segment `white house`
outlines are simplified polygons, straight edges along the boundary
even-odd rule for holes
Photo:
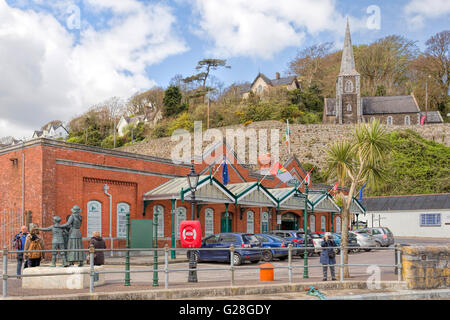
[[[53,139],[57,139],[61,138],[65,140],[69,134],[68,130],[61,124],[59,125],[50,124],[43,130],[36,130],[33,134],[32,138],[37,138],[41,137]]]
[[[393,233],[395,237],[420,237],[443,238],[449,238],[450,243],[450,193],[446,194],[413,195],[401,196],[369,197],[361,201],[367,211],[367,215],[360,220],[366,220],[368,227],[388,227]]]
[[[139,116],[130,117],[126,116],[122,116],[117,125],[117,129],[118,133],[119,136],[123,136],[125,134],[125,130],[128,125],[130,124],[134,124],[136,125],[141,122],[147,122],[147,120],[146,116],[142,115],[137,115]]]

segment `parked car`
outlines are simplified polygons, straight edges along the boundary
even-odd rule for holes
[[[255,235],[259,242],[261,242],[263,248],[268,248],[263,250],[262,257],[263,260],[268,262],[273,260],[273,258],[277,258],[281,260],[285,260],[288,256],[288,252],[287,248],[289,244],[293,244],[293,242],[277,236],[270,234],[259,233]]]
[[[314,252],[318,254],[320,257],[320,254],[322,250],[321,243],[323,240],[324,233],[320,232],[322,233],[311,233],[310,235],[313,242],[315,248]]]
[[[270,232],[269,233],[269,234],[273,234],[280,237],[293,242],[296,246],[296,250],[294,250],[296,254],[302,257],[303,257],[304,249],[305,246],[304,241],[304,233],[297,230],[275,230]],[[308,250],[308,256],[311,256],[313,254],[314,250],[313,251],[314,246],[313,242],[311,238],[312,237],[308,237],[308,242],[307,246]]]
[[[254,234],[240,233],[219,233],[207,237],[202,240],[201,248],[213,248],[218,250],[194,250],[194,256],[197,262],[209,261],[226,262],[230,262],[230,247],[232,243],[236,249],[233,258],[236,266],[241,264],[245,261],[249,261],[253,263],[259,262],[262,258],[262,250],[247,250],[251,248],[261,248],[261,244]],[[188,251],[187,256],[190,257],[190,252]]]
[[[373,236],[368,233],[351,232],[356,236],[356,238],[359,245],[359,246],[365,248],[364,250],[367,252],[371,251],[370,247],[375,247],[377,246],[377,242],[374,240]]]
[[[394,244],[394,237],[391,231],[386,227],[375,227],[373,228],[367,228],[363,229],[355,230],[355,232],[360,233],[367,233],[373,236],[373,237],[377,244],[377,246],[387,247],[393,244]]]
[[[347,247],[349,247],[348,252],[359,252],[360,250],[360,246],[357,242],[357,240],[356,235],[349,231],[348,236],[348,242]],[[332,233],[332,234],[337,245],[338,246],[342,245],[341,244],[341,233]],[[340,249],[336,249],[336,252],[339,253],[340,251]]]

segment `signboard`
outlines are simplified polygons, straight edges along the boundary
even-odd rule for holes
[[[130,206],[126,203],[119,203],[117,206],[117,238],[120,238],[125,239],[127,235],[127,229],[126,231],[127,223],[127,214],[130,210]]]
[[[96,201],[89,201],[87,204],[87,237],[91,237],[94,231],[95,232],[102,232],[102,206],[100,202]]]
[[[181,240],[181,244],[183,248],[197,248],[201,247],[201,234],[202,236],[200,222],[197,220],[186,220],[181,222],[180,228]]]
[[[213,235],[214,233],[214,213],[213,209],[209,208],[208,207],[205,211],[205,236]]]

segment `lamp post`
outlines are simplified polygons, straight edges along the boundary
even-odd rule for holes
[[[154,226],[154,247],[155,249],[153,254],[154,258],[153,269],[154,269],[153,276],[153,285],[154,287],[158,286],[158,271],[157,273],[158,266],[158,253],[156,249],[157,249],[158,223],[158,210],[154,210],[153,224]]]
[[[192,220],[195,220],[196,207],[195,202],[195,194],[199,179],[199,174],[195,172],[194,163],[192,162],[191,166],[191,170],[187,176],[189,187],[191,191],[191,199],[192,197],[191,204],[192,202],[191,209],[191,216]],[[189,269],[188,282],[198,282],[197,278],[197,274],[196,267],[197,269],[197,264],[195,260],[194,251],[190,249],[189,260]]]
[[[130,236],[129,232],[130,226],[130,214],[129,209],[126,214],[126,220],[127,218],[126,227],[126,246],[127,250],[126,253],[125,266],[125,270],[127,271],[125,274],[125,286],[130,286],[130,272],[129,274],[130,268],[130,250],[129,252],[130,245],[130,241],[129,236]]]
[[[309,278],[308,271],[308,249],[307,247],[308,243],[308,239],[307,234],[308,234],[307,230],[308,216],[307,212],[308,206],[308,186],[305,180],[305,199],[304,220],[304,269],[304,273],[303,278],[305,279]]]

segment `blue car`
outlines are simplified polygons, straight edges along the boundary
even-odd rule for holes
[[[207,237],[202,240],[201,248],[216,249],[214,250],[195,250],[194,253],[195,260],[198,262],[208,261],[219,262],[230,262],[230,252],[229,248],[233,244],[235,248],[233,260],[234,265],[240,265],[245,261],[249,261],[253,263],[256,263],[260,261],[262,257],[262,251],[257,249],[247,250],[251,248],[261,248],[261,243],[259,242],[254,234],[240,233],[219,233]],[[188,259],[190,253],[188,251]]]
[[[287,248],[290,243],[294,246],[293,242],[277,236],[270,234],[259,233],[255,234],[256,238],[261,242],[263,248],[267,248],[267,250],[263,250],[262,259],[267,262],[273,260],[273,258],[277,258],[281,260],[285,260],[288,256],[288,252]]]
[[[304,235],[302,231],[294,230],[276,230],[269,232],[269,233],[293,242],[295,244],[296,250],[293,250],[297,253],[296,254],[301,256],[302,258],[304,255],[304,250],[300,249],[305,247],[304,240]],[[308,256],[312,255],[314,251],[314,245],[312,240],[309,236],[307,245],[308,251]]]
[[[349,247],[348,252],[359,252],[360,250],[359,248],[360,246],[357,241],[357,239],[356,235],[350,232],[348,234],[348,242],[347,246],[352,248],[351,250]],[[335,241],[337,246],[340,246],[341,244],[341,233],[332,233],[334,241]],[[339,252],[339,249],[337,249],[337,252]]]

